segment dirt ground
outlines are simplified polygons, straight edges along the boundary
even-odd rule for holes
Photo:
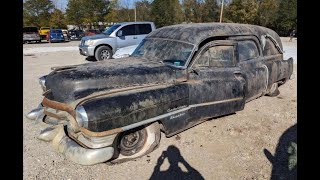
[[[276,97],[261,97],[246,104],[244,110],[231,115],[207,121],[181,133],[177,136],[167,138],[162,134],[160,145],[156,150],[147,156],[132,161],[114,165],[102,164],[91,166],[81,166],[66,160],[64,156],[54,151],[50,144],[36,139],[41,129],[23,116],[23,179],[30,179],[146,179],[165,179],[173,176],[175,180],[182,176],[186,179],[233,179],[270,179],[273,167],[265,154],[267,150],[274,156],[279,139],[286,130],[297,123],[297,77],[279,88],[281,94]],[[93,63],[84,60],[84,56],[79,55],[79,51],[59,51],[55,52],[27,54],[23,55],[23,101],[23,109],[24,115],[37,106],[42,101],[41,90],[37,78],[50,72],[50,67],[86,63]],[[288,43],[288,38],[281,38],[285,47],[292,47],[296,58],[296,40]],[[23,45],[24,49],[39,47],[50,47],[47,43]],[[54,44],[50,46],[62,47],[67,46],[77,46],[78,42]],[[293,72],[296,74],[296,64]],[[160,158],[163,154],[165,159]]]

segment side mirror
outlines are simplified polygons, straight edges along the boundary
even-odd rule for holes
[[[119,30],[117,33],[118,38],[119,37],[123,36],[122,32],[123,34],[122,30]]]

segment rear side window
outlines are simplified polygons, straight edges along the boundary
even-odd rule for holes
[[[220,45],[218,46],[214,46],[207,49],[200,57],[197,61],[197,65],[200,66],[220,67],[230,67],[235,66],[234,57],[234,47],[232,46]]]
[[[265,46],[263,50],[263,55],[266,56],[275,55],[280,54],[278,50],[275,46],[273,42],[268,38],[267,40],[266,38],[266,42]]]
[[[238,42],[238,46],[239,60],[242,61],[248,60],[259,57],[259,52],[257,47],[254,41],[250,40],[243,40]]]
[[[121,28],[122,32],[122,35],[125,36],[136,35],[135,29],[135,25],[128,25],[126,26]]]
[[[150,24],[138,24],[137,27],[138,25],[138,30],[139,34],[148,34],[152,31],[151,26]]]

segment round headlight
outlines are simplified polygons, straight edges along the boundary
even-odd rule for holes
[[[76,120],[79,126],[82,127],[87,128],[88,126],[88,117],[86,112],[83,106],[81,105],[79,105],[76,109]]]
[[[46,76],[43,76],[39,78],[39,83],[41,87],[44,92],[46,91],[46,87],[45,83],[46,79]]]

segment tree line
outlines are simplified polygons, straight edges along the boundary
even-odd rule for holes
[[[38,27],[45,26],[65,28],[67,24],[75,25],[81,27],[85,25],[95,26],[99,22],[104,22],[113,23],[127,21],[134,21],[136,16],[136,21],[154,21],[157,27],[161,27],[175,24],[186,23],[213,22],[219,22],[220,16],[221,4],[222,0],[138,0],[134,1],[134,5],[130,5],[130,0],[68,0],[67,8],[64,12],[57,8],[51,0],[25,0],[23,4],[23,26],[36,26]],[[281,35],[286,36],[292,29],[296,29],[297,23],[297,0],[224,0],[224,5],[222,22],[244,23],[260,25],[271,28]]]

